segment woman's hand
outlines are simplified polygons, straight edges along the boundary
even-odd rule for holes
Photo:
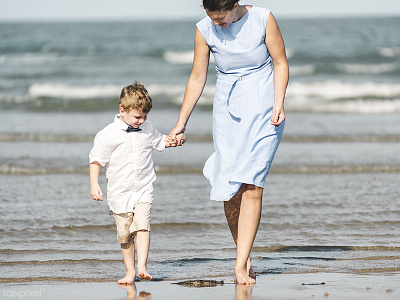
[[[274,104],[271,119],[271,124],[277,127],[278,126],[285,120],[285,116],[283,104]]]
[[[186,128],[184,125],[181,125],[177,124],[171,131],[169,135],[172,139],[176,141],[177,145],[178,146],[182,146],[186,139],[178,138],[176,137],[179,135],[184,133]]]

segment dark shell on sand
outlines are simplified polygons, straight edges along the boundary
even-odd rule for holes
[[[173,283],[175,284],[182,285],[190,287],[214,287],[218,285],[223,285],[224,283],[224,281],[206,280],[188,280],[186,281],[179,282],[177,283]]]

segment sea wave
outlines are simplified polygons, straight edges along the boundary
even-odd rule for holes
[[[363,113],[367,114],[376,113],[395,113],[400,112],[400,83],[382,83],[369,81],[359,82],[346,82],[335,80],[315,81],[307,82],[291,81],[288,87],[286,97],[286,110],[296,112],[312,112]],[[81,86],[63,84],[37,83],[30,86],[28,90],[28,95],[18,96],[0,95],[0,101],[7,105],[14,103],[31,106],[36,110],[43,110],[47,111],[53,109],[64,111],[104,110],[114,108],[122,86],[110,84],[101,85]],[[185,89],[185,85],[161,84],[148,84],[147,88],[152,96],[156,98],[158,105],[172,105],[177,107],[181,105]],[[208,107],[212,106],[215,90],[215,84],[211,83],[206,85],[198,105]],[[293,72],[303,73],[313,72],[314,66],[310,65],[301,67]]]
[[[0,142],[28,142],[51,143],[83,143],[88,142],[92,143],[95,135],[76,135],[70,134],[72,135],[64,134],[45,134],[23,133],[0,133]]]
[[[306,75],[310,75],[314,74],[316,70],[316,66],[314,65],[309,64],[307,65],[293,65],[295,66],[289,65],[290,74],[291,76]]]
[[[388,63],[384,64],[336,64],[335,67],[338,70],[345,73],[352,74],[380,74],[393,72],[399,69],[399,67],[395,64],[391,64]]]
[[[153,230],[168,228],[169,229],[192,229],[194,228],[199,229],[203,228],[204,229],[210,229],[218,227],[225,228],[226,225],[221,223],[210,223],[188,222],[168,222],[164,223],[152,223],[151,225]],[[106,231],[115,231],[115,224],[107,224],[105,225],[89,225],[77,226],[73,225],[63,226],[53,226],[51,230],[58,231],[79,231],[88,232],[95,231],[93,232]]]
[[[187,51],[166,51],[163,55],[164,62],[165,61],[174,64],[193,64],[194,50],[189,50]],[[291,58],[295,55],[295,50],[293,49],[286,49],[286,54],[287,58]],[[213,55],[210,55],[210,63],[211,63],[215,64],[215,60]]]
[[[0,266],[4,266],[23,265],[38,265],[63,264],[76,264],[87,263],[91,264],[102,263],[107,263],[120,262],[120,260],[114,260],[106,259],[108,260],[92,259],[61,259],[57,260],[40,260],[20,261],[0,262]]]
[[[0,167],[0,174],[9,175],[38,175],[61,174],[88,174],[88,170],[89,170],[88,166],[76,166],[78,167],[70,166],[56,167],[52,168],[52,167],[48,168],[44,167],[34,167],[22,166],[10,164],[2,164]]]
[[[268,246],[262,247],[256,246],[252,248],[252,252],[300,252],[328,252],[335,251],[333,252],[342,251],[379,251],[383,252],[388,251],[392,252],[393,251],[400,251],[400,247],[392,246],[343,246],[345,245],[339,246],[320,246],[316,245],[304,246],[282,246],[279,245],[275,246]]]
[[[287,142],[294,143],[321,143],[325,142],[338,143],[357,143],[364,142],[375,143],[379,142],[390,143],[400,143],[400,135],[295,135],[285,134],[282,139],[283,143]],[[92,143],[95,136],[94,134],[86,135],[64,134],[50,134],[20,133],[0,133],[0,142],[16,143],[23,142],[48,143]],[[190,143],[204,143],[206,142],[213,143],[213,138],[211,134],[204,134],[202,135],[190,135]]]
[[[329,112],[360,113],[391,113],[400,112],[400,83],[394,83],[358,82],[327,81],[321,82],[312,82],[308,83],[298,82],[293,82],[289,84],[286,97],[286,109],[294,111]]]
[[[111,85],[112,84],[106,85],[80,86],[72,86],[64,84],[53,84],[46,83],[42,84],[34,84],[28,88],[28,95],[33,99],[43,97],[76,99],[104,98],[109,97],[118,97],[121,90],[121,86]]]
[[[174,64],[192,64],[193,62],[194,53],[193,49],[188,51],[166,51],[163,55],[163,59],[168,62]],[[215,63],[215,61],[213,55],[210,55],[210,63]]]
[[[37,83],[30,86],[28,90],[28,95],[15,97],[5,96],[0,96],[0,102],[11,102],[13,101],[23,103],[35,101],[41,98],[51,98],[77,100],[114,98],[114,99],[118,98],[122,87],[121,85],[105,84],[107,85],[100,85],[80,86],[63,84],[41,83]],[[172,104],[179,105],[182,103],[185,87],[184,85],[158,84],[148,84],[146,87],[152,97],[159,96],[167,97]],[[215,91],[215,85],[207,85],[204,90],[201,98],[200,105],[204,104],[208,105],[212,104]]]
[[[55,63],[73,61],[73,57],[68,58],[60,56],[54,53],[31,53],[27,53],[9,54],[0,55],[0,65],[6,64],[10,66],[17,67],[24,67],[41,66],[50,63]]]
[[[377,47],[377,52],[380,56],[387,57],[393,57],[400,56],[400,47],[379,47],[378,49]]]
[[[300,166],[290,165],[281,165],[275,164],[269,173],[274,174],[346,174],[369,173],[400,173],[400,165],[395,164],[391,165],[376,165],[372,164],[358,165],[304,165]],[[67,174],[87,175],[89,171],[88,166],[74,166],[52,167],[37,167],[21,166],[9,164],[2,164],[0,167],[0,174],[7,175],[44,175]],[[156,165],[155,170],[157,174],[202,174],[203,164],[197,165]]]

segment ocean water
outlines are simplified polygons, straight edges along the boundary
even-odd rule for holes
[[[113,218],[108,216],[106,203],[92,201],[89,193],[88,156],[95,133],[114,120],[120,89],[136,80],[145,83],[155,103],[148,119],[162,132],[167,134],[175,125],[193,57],[193,37],[196,20],[162,22],[0,23],[0,209],[2,213],[0,228],[0,283],[39,281],[115,281],[125,274]],[[259,231],[252,252],[253,265],[258,276],[282,273],[331,272],[396,276],[400,275],[400,243],[399,239],[400,211],[400,53],[399,18],[317,19],[278,19],[286,44],[291,76],[286,99],[287,121],[284,136],[267,180],[263,198],[263,213]],[[187,130],[188,140],[185,146],[153,154],[157,176],[153,208],[149,270],[156,280],[233,277],[235,248],[224,217],[222,203],[208,200],[210,186],[201,173],[204,162],[213,151],[211,132],[212,124],[212,100],[215,87],[215,66],[211,62],[205,91],[189,122]],[[105,177],[101,175],[101,186],[106,189]]]

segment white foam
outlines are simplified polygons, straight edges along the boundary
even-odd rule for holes
[[[41,97],[47,97],[65,99],[80,99],[103,98],[108,98],[113,97],[118,98],[123,86],[121,85],[110,85],[74,86],[63,84],[54,84],[48,83],[46,84],[34,84],[29,88],[27,97],[32,100]],[[185,90],[185,85],[157,84],[150,84],[145,86],[151,96],[165,96],[171,99],[178,104],[182,103]],[[213,101],[215,90],[215,85],[206,85],[204,89],[203,94],[199,102],[200,105],[210,105]]]
[[[393,57],[400,56],[400,47],[379,47],[381,48],[377,48],[377,50],[378,54],[384,57]]]
[[[189,51],[166,51],[163,56],[163,59],[168,62],[174,64],[193,64],[194,52],[195,51],[191,50]],[[215,63],[215,61],[213,56],[211,53],[210,58],[210,63]]]
[[[370,97],[383,98],[391,98],[400,96],[400,83],[387,83],[365,82],[356,83],[336,81],[327,81],[323,82],[313,82],[309,83],[295,82],[291,82],[288,87],[287,94],[288,97],[304,97],[324,99],[329,100],[355,98],[366,98]]]
[[[308,112],[321,113],[343,113],[366,114],[398,113],[400,113],[400,99],[390,100],[379,99],[377,100],[370,100],[362,99],[354,100],[343,102],[321,102],[316,99],[308,99],[304,101],[297,101],[293,99],[288,98],[285,103],[285,107],[286,111]]]
[[[307,65],[293,66],[289,65],[290,75],[310,75],[315,73],[316,67],[313,65]]]
[[[352,74],[379,74],[391,72],[395,71],[398,67],[394,64],[368,64],[370,65],[362,64],[336,64],[335,66],[337,70],[347,73]]]
[[[166,95],[174,100],[175,103],[180,105],[183,100],[185,89],[186,87],[182,85],[178,85],[156,84],[151,84],[147,86],[150,95]],[[203,105],[208,105],[212,104],[214,96],[215,90],[215,85],[207,84],[204,89],[201,97],[199,100],[198,104]]]
[[[114,97],[118,97],[121,90],[121,86],[113,85],[104,85],[82,86],[73,86],[62,84],[33,84],[28,90],[29,96],[34,98],[41,97],[47,97],[75,99],[86,99],[95,98]]]
[[[163,59],[168,62],[174,64],[192,64],[193,62],[194,53],[193,49],[188,51],[166,51],[163,56]],[[292,58],[295,52],[293,49],[286,49],[286,54],[287,58]],[[210,55],[210,63],[215,63],[215,61],[213,55]]]
[[[170,63],[177,64],[192,64],[194,55],[194,52],[192,51],[183,51],[179,52],[173,51],[168,51],[164,53],[163,58],[166,61]]]
[[[355,83],[335,81],[326,81],[324,82],[312,82],[308,83],[300,82],[290,82],[286,94],[285,106],[288,111],[321,112],[364,113],[395,113],[400,112],[400,83],[385,83],[367,82]],[[28,96],[10,99],[7,97],[0,97],[0,101],[4,102],[8,102],[12,100],[16,102],[24,102],[33,100],[39,97],[49,97],[65,99],[79,99],[102,98],[107,97],[118,98],[122,86],[116,85],[72,86],[64,84],[35,84],[30,87]],[[167,97],[166,101],[173,101],[178,105],[182,104],[185,89],[185,85],[157,84],[150,84],[146,86],[151,96]],[[198,105],[211,105],[213,101],[215,90],[215,84],[207,84],[199,101]]]
[[[50,63],[62,61],[67,61],[70,59],[65,57],[60,57],[56,54],[42,53],[24,53],[22,54],[12,54],[2,55],[0,58],[0,64],[11,65],[20,67],[43,65],[47,63]]]
[[[319,82],[307,83],[293,82],[289,84],[287,91],[285,103],[286,109],[294,111],[317,112],[331,112],[354,113],[391,113],[400,112],[400,84],[391,83],[378,83],[370,82],[354,83],[335,81],[328,81],[324,82]]]
[[[295,50],[290,48],[286,48],[285,51],[286,49],[286,55],[288,59],[293,57],[295,53]]]

